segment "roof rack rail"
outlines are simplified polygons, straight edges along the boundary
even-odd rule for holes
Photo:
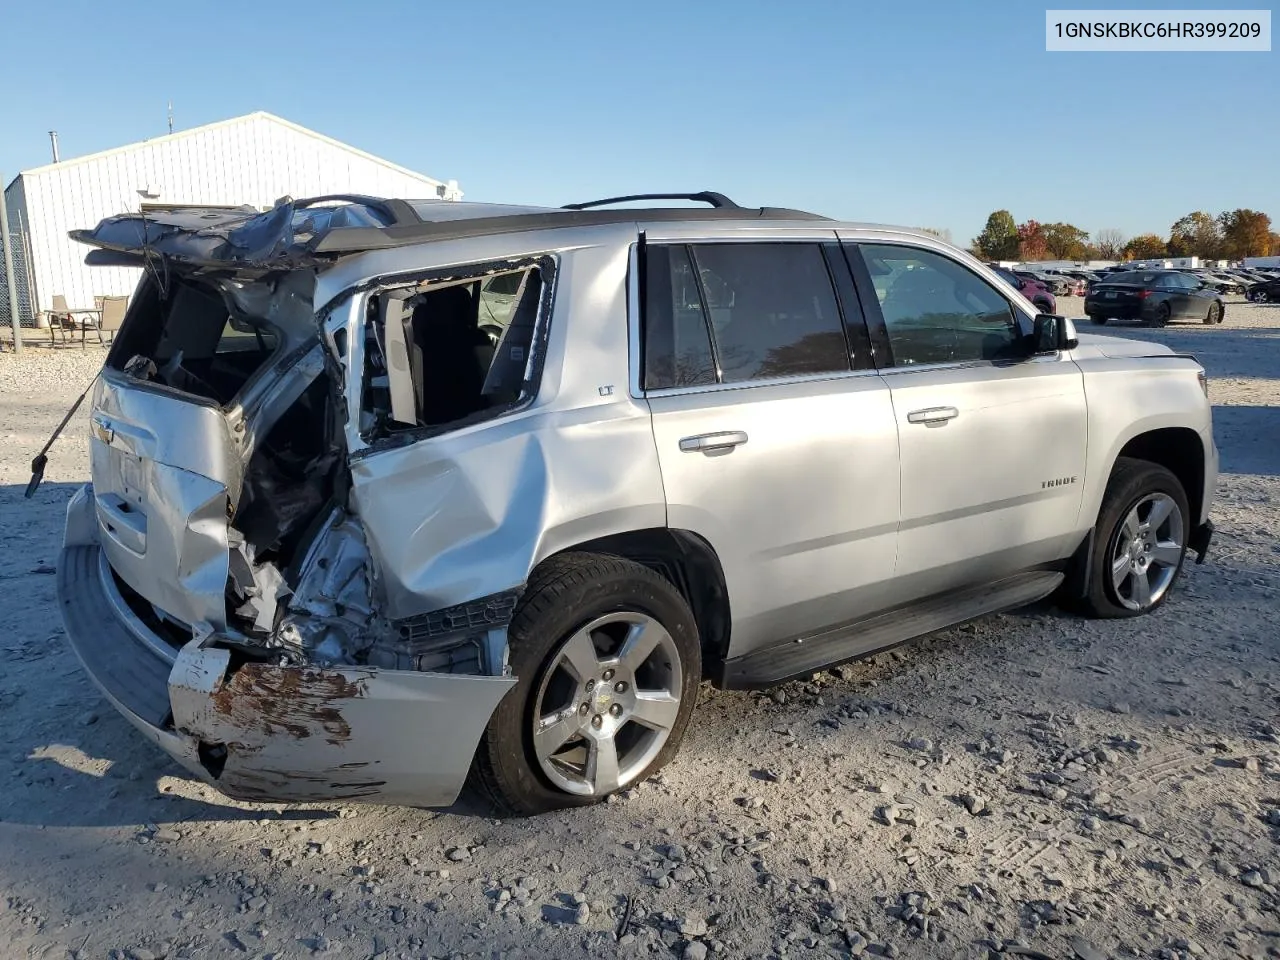
[[[723,194],[709,190],[695,193],[658,193],[613,197],[594,201],[564,205],[562,209],[579,210],[626,202],[656,200],[680,200],[706,203],[716,209],[742,209],[739,205]]]

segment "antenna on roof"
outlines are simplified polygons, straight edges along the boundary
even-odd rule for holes
[[[57,130],[48,131],[50,140],[52,153],[52,160],[56,165],[60,160]]]
[[[168,133],[172,134],[174,130],[174,121],[172,100],[169,100],[167,106],[167,111]]]

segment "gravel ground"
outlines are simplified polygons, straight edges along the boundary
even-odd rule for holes
[[[103,356],[91,346],[0,355],[0,392],[6,441],[0,468],[0,533],[9,547],[0,561],[0,722],[8,741],[0,756],[0,947],[4,957],[533,957],[1016,956],[1020,957],[1280,957],[1280,650],[1275,623],[1280,572],[1280,307],[1232,303],[1224,326],[1115,330],[1194,351],[1209,368],[1223,472],[1215,514],[1220,531],[1211,560],[1188,574],[1163,610],[1138,622],[1088,622],[1043,606],[983,619],[861,663],[762,693],[704,691],[683,753],[663,774],[599,807],[526,820],[493,820],[473,797],[446,813],[382,807],[290,807],[231,803],[183,774],[103,703],[62,642],[52,581],[65,500],[87,474],[86,419],[79,414],[54,446],[45,484],[31,503],[20,499],[30,459]]]

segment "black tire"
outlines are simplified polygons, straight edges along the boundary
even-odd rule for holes
[[[1223,312],[1221,306],[1216,302],[1212,302],[1209,306],[1206,316],[1203,323],[1207,325],[1216,324],[1222,322],[1222,316]]]
[[[1091,315],[1090,319],[1094,324],[1101,325],[1106,325],[1108,318],[1104,316],[1098,315]]]
[[[1185,560],[1187,538],[1190,533],[1191,516],[1185,491],[1176,476],[1166,468],[1148,461],[1120,457],[1115,465],[1105,491],[1096,527],[1087,592],[1080,605],[1085,614],[1098,618],[1125,618],[1148,613],[1162,605],[1176,584]],[[1181,553],[1169,586],[1155,602],[1145,609],[1135,610],[1125,606],[1120,600],[1110,574],[1110,562],[1118,546],[1124,518],[1143,498],[1154,493],[1163,493],[1172,498],[1181,512],[1183,531]]]
[[[1153,327],[1164,327],[1169,323],[1171,315],[1171,309],[1167,301],[1157,305],[1154,313],[1151,319],[1144,324]]]
[[[673,640],[681,660],[681,698],[676,719],[660,752],[631,783],[639,782],[655,773],[675,755],[691,718],[701,680],[701,654],[697,623],[680,592],[660,575],[639,564],[617,556],[586,553],[568,553],[546,560],[533,573],[508,630],[510,668],[518,681],[493,714],[478,747],[471,771],[471,783],[502,812],[527,815],[599,802],[603,797],[572,794],[554,785],[540,767],[532,746],[532,717],[536,695],[544,674],[554,667],[548,662],[564,641],[589,622],[605,614],[625,610],[644,614],[658,621]]]
[[[1041,314],[1052,314],[1054,309],[1049,306],[1048,301],[1040,300],[1038,301],[1033,301],[1033,304]]]

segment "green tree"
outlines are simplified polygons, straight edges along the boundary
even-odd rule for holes
[[[1167,253],[1166,242],[1156,234],[1145,234],[1133,238],[1126,243],[1123,249],[1124,259],[1152,259],[1164,257]]]
[[[1196,211],[1181,218],[1172,225],[1168,245],[1169,254],[1176,257],[1196,256],[1207,259],[1221,258],[1223,245],[1221,228],[1217,219],[1202,211]]]
[[[1065,260],[1086,260],[1090,252],[1088,232],[1067,223],[1053,223],[1041,225],[1049,258]]]
[[[1218,218],[1223,240],[1223,252],[1228,258],[1235,259],[1254,256],[1268,256],[1271,250],[1271,220],[1267,214],[1247,209],[1242,208],[1222,213]]]
[[[1048,259],[1049,251],[1045,232],[1041,224],[1034,220],[1029,220],[1017,226],[1019,260],[1031,262]]]
[[[983,258],[990,260],[1013,260],[1019,257],[1019,240],[1016,224],[1010,212],[1006,210],[997,210],[990,215],[983,230],[974,240],[974,247]]]

